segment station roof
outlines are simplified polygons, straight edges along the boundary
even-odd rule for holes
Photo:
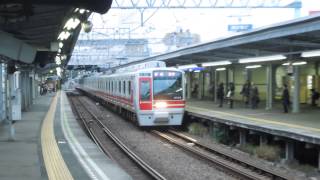
[[[67,20],[75,15],[73,13],[75,8],[81,8],[91,11],[83,14],[81,18],[86,20],[90,13],[91,12],[106,13],[110,7],[112,0],[27,0],[0,0],[0,36],[2,40],[0,43],[0,55],[6,56],[10,59],[26,63],[37,63],[43,65],[54,62],[54,58],[57,52],[52,51],[51,47],[53,42],[57,42],[57,38]],[[80,29],[80,25],[73,33],[72,37],[68,41],[64,43],[64,54],[70,54],[77,39]],[[5,47],[13,46],[9,48]]]
[[[189,64],[227,60],[236,62],[241,58],[246,58],[260,56],[265,56],[279,54],[287,55],[290,58],[300,57],[300,53],[307,50],[311,50],[320,49],[320,14],[301,18],[256,29],[249,32],[243,33],[237,35],[219,39],[209,42],[191,46],[167,53],[162,54],[124,65],[116,67],[116,68],[148,61],[156,61],[158,60],[166,62],[167,66],[171,66]]]

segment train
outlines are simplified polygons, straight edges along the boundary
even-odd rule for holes
[[[94,75],[85,77],[79,82],[79,88],[87,92],[89,91],[99,95],[110,105],[116,108],[119,113],[124,114],[129,118],[137,122],[138,126],[178,126],[182,124],[185,107],[185,84],[184,71],[178,69],[173,67],[167,67],[161,62],[149,62],[142,64],[131,66],[117,70],[115,73]]]

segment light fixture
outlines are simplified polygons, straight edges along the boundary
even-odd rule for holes
[[[187,69],[199,67],[195,64],[188,64],[190,65],[186,65],[178,66],[178,69]]]
[[[292,63],[293,66],[304,65],[308,63],[305,61],[300,61]],[[287,66],[291,64],[288,62],[281,65],[286,66]]]
[[[59,48],[57,52],[60,53],[61,53],[61,49]]]
[[[58,65],[62,64],[61,63],[61,58],[58,56],[56,56],[55,59],[55,63]]]
[[[199,73],[200,71],[200,70],[196,70],[192,72]]]
[[[82,14],[87,11],[85,9],[81,9],[80,8],[79,13]]]
[[[228,65],[232,63],[229,61],[218,61],[216,62],[212,62],[202,63],[202,67],[215,66]]]
[[[50,70],[50,73],[53,73],[53,70]]]
[[[70,30],[74,29],[80,24],[80,20],[76,18],[70,18],[66,23],[64,27],[65,28],[68,30]]]
[[[59,34],[58,39],[59,40],[64,40],[68,39],[71,34],[69,34],[71,33],[67,31],[63,31]]]
[[[59,48],[62,48],[64,44],[61,42],[59,42]]]
[[[287,58],[286,56],[282,55],[272,55],[270,56],[263,56],[259,57],[245,58],[239,59],[239,63],[247,63],[258,62],[271,61],[282,60]]]
[[[301,54],[301,57],[311,57],[320,56],[320,50],[313,50],[311,51],[302,52]]]
[[[61,78],[61,69],[62,68],[58,67],[56,69],[57,76],[60,76]]]
[[[252,66],[247,66],[244,68],[249,69],[260,68],[262,66],[260,65],[250,65]]]
[[[223,67],[224,68],[217,68],[216,71],[225,71],[227,69]]]

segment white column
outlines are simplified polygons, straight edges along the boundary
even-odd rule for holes
[[[267,82],[266,91],[266,110],[270,110],[272,109],[273,99],[273,69],[271,64],[269,64],[268,66],[267,64],[266,71],[266,78]]]
[[[217,103],[218,102],[217,97],[217,93],[218,83],[218,78],[219,80],[218,75],[219,72],[215,70],[214,71],[214,89],[215,87],[214,96],[214,102]]]
[[[204,86],[204,72],[202,71],[200,72],[199,73],[199,81],[198,86],[199,84],[198,89],[199,87],[198,92],[198,99],[202,99],[203,98]]]
[[[291,94],[292,100],[292,111],[293,113],[297,113],[300,112],[300,79],[299,66],[294,66],[293,80],[294,81],[292,89],[292,96]]]

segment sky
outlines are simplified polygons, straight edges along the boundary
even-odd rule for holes
[[[162,43],[162,39],[166,34],[181,30],[185,31],[187,30],[200,36],[201,43],[237,34],[237,33],[228,31],[228,25],[241,24],[252,24],[253,29],[296,18],[294,9],[274,9],[270,8],[260,9],[254,9],[250,8],[242,9],[160,9],[145,9],[143,15],[143,22],[141,19],[141,13],[137,10],[113,9],[111,8],[108,13],[102,15],[98,14],[94,14],[89,18],[93,23],[93,32],[98,32],[103,35],[104,38],[120,38],[124,39],[129,38],[148,38],[149,40],[152,54],[156,54],[163,53],[168,51],[168,47]],[[310,11],[320,11],[320,0],[301,0],[302,6],[299,17],[308,16]],[[265,0],[266,1],[278,1],[281,3],[287,4],[295,0]],[[255,2],[264,0],[252,0],[251,1]],[[130,0],[122,0],[122,2],[128,1]],[[245,1],[243,0],[234,0],[237,1]],[[137,0],[141,2],[145,0]]]

